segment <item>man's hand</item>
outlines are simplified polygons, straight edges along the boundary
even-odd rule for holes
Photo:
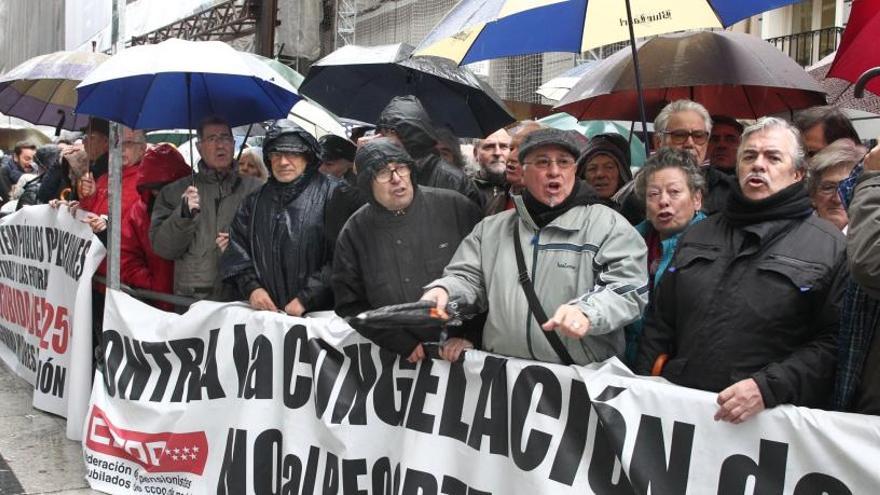
[[[48,203],[49,206],[54,209],[58,209],[59,207],[68,205],[68,202],[64,200],[56,199],[50,199]]]
[[[430,289],[424,293],[420,300],[427,301],[431,301],[435,303],[437,308],[438,309],[445,312],[449,297],[448,291],[441,287],[435,287]]]
[[[564,304],[560,306],[552,317],[542,326],[543,330],[548,331],[558,330],[562,334],[570,337],[579,339],[585,336],[588,332],[590,328],[590,321],[582,311],[576,306]]]
[[[186,189],[182,195],[188,208],[191,213],[200,209],[200,198],[196,187],[191,185]]]
[[[216,237],[215,242],[221,252],[224,252],[227,247],[229,243],[229,232],[219,232]]]
[[[864,166],[866,170],[873,171],[880,171],[880,144],[871,149],[865,157],[864,162]]]
[[[252,308],[257,310],[278,311],[267,291],[261,287],[252,291],[249,297],[249,302]]]
[[[738,382],[730,386],[723,390],[718,394],[716,401],[720,407],[713,418],[717,421],[725,421],[737,424],[741,423],[765,409],[764,401],[759,388],[755,380],[750,378]]]
[[[94,233],[97,234],[107,229],[107,222],[105,217],[89,212],[88,211],[81,220],[81,222],[88,224]]]
[[[93,196],[96,192],[96,186],[94,178],[91,172],[86,172],[80,179],[78,185],[78,196],[81,198],[87,198]]]
[[[425,359],[426,355],[423,347],[421,343],[419,343],[406,360],[411,363],[416,363],[424,359]]]
[[[454,362],[459,359],[461,352],[467,349],[473,349],[474,347],[473,343],[466,339],[462,338],[449,338],[440,349],[439,356],[447,361]]]
[[[287,314],[298,317],[304,314],[306,310],[298,298],[294,298],[285,306],[284,310]]]

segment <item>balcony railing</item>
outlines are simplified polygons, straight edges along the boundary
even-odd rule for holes
[[[830,27],[817,30],[771,38],[766,40],[788,55],[802,66],[806,67],[814,64],[837,49],[843,31],[843,27]]]

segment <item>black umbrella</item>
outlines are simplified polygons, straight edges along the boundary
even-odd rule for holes
[[[338,116],[375,123],[384,107],[394,96],[414,95],[420,99],[435,125],[448,125],[458,137],[484,137],[515,121],[493,89],[468,70],[447,59],[429,56],[411,57],[413,47],[404,43],[371,47],[348,45],[339,49],[313,64],[299,90]]]

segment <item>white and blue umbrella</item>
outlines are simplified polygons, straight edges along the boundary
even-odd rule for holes
[[[77,86],[78,97],[77,112],[109,119],[135,129],[194,128],[203,117],[220,116],[233,126],[286,117],[295,103],[301,99],[292,85],[270,67],[251,56],[237,51],[225,43],[214,41],[199,42],[171,39],[157,44],[131,47],[110,58]]]

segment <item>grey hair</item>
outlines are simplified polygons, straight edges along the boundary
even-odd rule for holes
[[[706,191],[706,181],[696,162],[695,157],[689,151],[676,149],[668,147],[663,147],[650,157],[634,179],[634,188],[637,195],[642,201],[646,201],[647,182],[653,174],[663,169],[672,168],[681,170],[685,175],[688,188],[692,194],[700,191],[705,197]]]
[[[267,166],[264,161],[263,153],[261,147],[248,147],[243,150],[239,158],[239,162],[249,157],[253,160],[259,172],[259,178],[264,181],[267,181],[269,175]]]
[[[791,139],[794,151],[791,155],[792,160],[796,170],[804,170],[806,167],[806,160],[800,132],[797,128],[786,120],[775,117],[763,117],[755,123],[747,127],[743,132],[740,145],[737,150],[737,164],[741,161],[744,148],[751,135],[773,129],[781,129],[787,131]]]
[[[676,113],[688,111],[692,111],[700,115],[704,121],[706,133],[710,133],[712,128],[712,120],[710,115],[704,106],[691,100],[684,99],[680,99],[667,104],[660,112],[654,120],[654,132],[663,132],[667,130],[668,122],[671,116]]]
[[[808,185],[810,191],[817,191],[821,178],[825,171],[838,166],[845,166],[850,169],[863,159],[867,151],[865,147],[853,143],[851,139],[847,138],[842,138],[835,141],[813,156],[808,162]]]

